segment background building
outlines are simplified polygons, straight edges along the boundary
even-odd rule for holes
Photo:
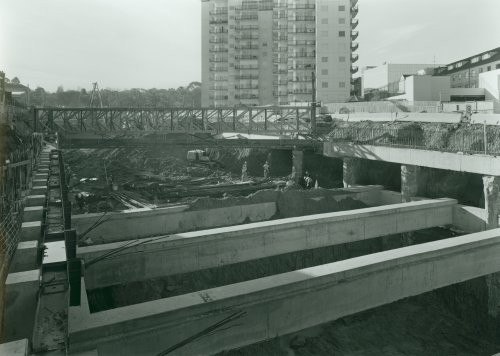
[[[479,74],[497,69],[500,69],[500,47],[492,50],[486,51],[464,59],[459,60],[442,67],[436,68],[435,75],[441,76],[446,75],[451,77],[451,88],[479,88]]]
[[[383,65],[375,67],[368,67],[362,71],[362,92],[364,97],[371,92],[377,92],[381,95],[381,99],[398,93],[400,88],[400,80],[403,75],[408,75],[417,74],[418,71],[425,69],[438,67],[440,65],[432,64],[406,64],[384,63]]]
[[[317,100],[325,102],[340,102],[347,101],[351,95],[352,85],[351,78],[358,68],[351,65],[359,59],[356,53],[358,45],[353,42],[357,37],[357,0],[202,0],[202,106],[216,106],[286,104],[312,101],[313,73],[315,72]]]

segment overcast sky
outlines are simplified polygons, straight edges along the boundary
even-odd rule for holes
[[[201,78],[201,7],[199,0],[0,0],[0,67],[10,79],[15,76],[32,88],[42,86],[53,92],[61,84],[66,89],[91,88],[91,82],[98,81],[101,88],[166,88],[184,86]],[[500,0],[359,0],[359,66],[376,65],[386,62],[401,63],[434,63],[446,63],[500,46]]]

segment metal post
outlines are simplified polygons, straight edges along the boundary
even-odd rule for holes
[[[316,80],[315,76],[315,72],[312,72],[312,93],[311,114],[311,132],[314,136],[316,133],[316,85],[315,80]]]
[[[206,109],[202,109],[201,111],[202,121],[202,130],[205,131],[206,129],[206,125],[205,123],[206,119],[205,115],[206,117]]]
[[[174,119],[174,110],[171,110],[170,113],[170,130],[173,131],[174,125],[173,121]]]
[[[232,121],[233,131],[236,131],[236,124],[237,110],[235,109],[233,109],[233,114]]]
[[[81,273],[82,269],[81,260],[78,258],[72,258],[68,260],[68,276],[70,287],[70,306],[79,306],[81,302]]]
[[[249,120],[248,127],[248,134],[250,134],[252,130],[252,110],[250,109],[248,109]]]
[[[486,121],[484,121],[483,128],[483,133],[484,139],[483,137],[484,145],[484,153],[486,156],[487,152],[487,132]]]
[[[264,130],[267,131],[267,127],[268,113],[266,108],[264,111],[265,118],[264,116],[265,119],[264,124]]]

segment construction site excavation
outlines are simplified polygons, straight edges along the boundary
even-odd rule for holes
[[[500,47],[486,36],[500,32],[500,1],[434,1],[430,7],[417,1],[318,0],[18,1],[0,2],[0,356],[500,356]]]

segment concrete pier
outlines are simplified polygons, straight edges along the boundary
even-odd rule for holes
[[[41,236],[42,228],[42,222],[40,221],[32,221],[28,222],[23,222],[21,226],[21,228],[20,241],[39,241]]]
[[[500,201],[500,176],[484,176],[483,179],[485,206],[487,226],[490,229],[499,227]]]
[[[304,170],[304,152],[301,150],[293,150],[292,153],[292,161],[293,165],[295,168],[295,184],[299,184],[304,175],[305,171]]]
[[[10,265],[10,273],[20,272],[32,270],[37,269],[38,265],[38,241],[25,241],[19,242]]]
[[[70,352],[97,349],[99,353],[108,354],[113,353],[122,355],[155,354],[175,345],[231,315],[239,317],[229,327],[220,329],[216,334],[198,339],[174,351],[171,355],[202,355],[211,354],[271,339],[412,296],[495,272],[500,270],[500,228],[483,232],[383,252],[277,275],[173,297],[90,314],[86,302],[80,307],[70,307],[69,324]],[[82,298],[87,298],[83,288]]]
[[[141,239],[119,252],[85,269],[86,284],[90,289],[159,277],[237,263],[286,253],[334,245],[444,225],[452,224],[453,211],[456,201],[451,199],[438,199],[362,209],[276,220],[180,234],[149,239]],[[87,263],[103,255],[120,249],[125,243],[114,243],[77,248],[77,255]]]
[[[43,206],[32,206],[30,207],[25,207],[23,213],[23,221],[26,222],[42,221],[43,218],[44,208]]]
[[[420,173],[420,167],[412,165],[401,165],[401,184],[402,202],[407,202],[411,201],[413,197],[417,197],[419,192],[419,184],[421,177],[419,177]]]
[[[357,158],[351,158],[345,157],[347,158],[343,158],[343,184],[345,188],[349,187],[354,186],[358,183],[361,172],[361,160]]]
[[[39,269],[14,273],[10,273],[7,278],[5,286],[6,300],[6,306],[4,318],[5,332],[5,341],[11,341],[23,338],[31,339],[32,337],[40,282],[40,272]]]

